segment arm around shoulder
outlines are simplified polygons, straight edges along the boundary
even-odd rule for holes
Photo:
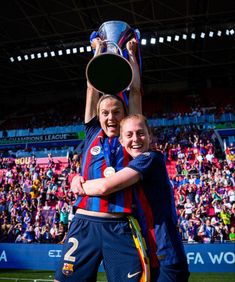
[[[93,196],[107,195],[121,190],[130,186],[134,184],[140,180],[140,176],[138,172],[130,168],[127,167],[123,169],[114,174],[107,178],[101,178],[93,180],[89,180],[87,181],[83,184],[83,188],[86,194],[86,195]]]

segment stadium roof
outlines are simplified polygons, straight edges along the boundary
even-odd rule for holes
[[[35,101],[70,93],[83,96],[86,84],[85,77],[85,68],[93,54],[85,49],[89,44],[89,37],[92,31],[97,30],[103,22],[111,20],[121,20],[127,22],[131,27],[138,28],[142,39],[146,39],[147,43],[141,47],[143,60],[143,84],[147,94],[158,91],[192,90],[207,87],[234,87],[235,65],[234,38],[235,0],[224,1],[204,0],[86,0],[49,0],[45,1],[35,0],[8,0],[1,3],[0,16],[0,62],[1,66],[0,87],[0,98],[10,104],[14,102],[31,100]],[[150,38],[156,38],[156,44],[150,44]],[[84,47],[86,52],[81,53],[79,47]],[[71,54],[66,54],[66,49],[70,49]],[[48,57],[44,58],[44,52],[48,52]],[[64,55],[57,55],[60,49]],[[55,51],[55,55],[50,52]]]

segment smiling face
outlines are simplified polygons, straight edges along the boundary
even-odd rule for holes
[[[147,127],[146,122],[144,117],[140,115],[133,115],[135,116],[130,116],[123,120],[121,124],[121,129],[120,142],[122,145],[130,155],[134,158],[144,152],[147,152],[149,149],[151,139],[148,128]]]
[[[123,104],[117,99],[110,97],[109,97],[105,99],[99,104],[99,109],[98,111],[100,124],[103,130],[108,137],[110,137],[119,136],[120,130],[120,121],[124,118],[125,114]]]

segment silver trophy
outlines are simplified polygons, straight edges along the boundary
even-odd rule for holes
[[[102,53],[97,55],[95,54],[88,64],[86,70],[86,75],[87,79],[92,86],[97,90],[102,93],[107,94],[117,94],[127,89],[131,83],[133,78],[133,71],[131,66],[129,62],[123,55],[123,51],[125,48],[125,43],[133,37],[133,31],[130,26],[126,23],[121,21],[109,21],[103,23],[100,27],[97,33],[98,37],[104,42],[105,46],[105,50],[102,51]]]

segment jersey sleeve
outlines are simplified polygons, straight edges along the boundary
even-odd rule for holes
[[[151,169],[157,167],[157,163],[159,162],[159,154],[158,154],[155,152],[146,152],[139,155],[139,156],[129,162],[128,167],[140,173],[141,179],[147,178],[149,173],[152,173],[153,170]]]

